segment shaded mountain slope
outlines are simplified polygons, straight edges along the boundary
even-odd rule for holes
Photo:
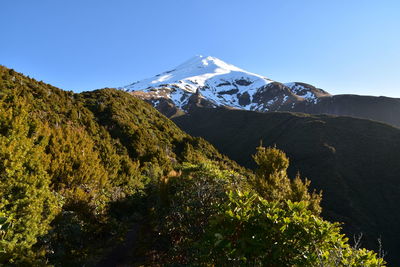
[[[387,257],[394,264],[399,264],[398,248],[400,215],[398,204],[400,200],[400,130],[385,124],[367,120],[321,115],[316,116],[292,113],[262,113],[236,110],[199,108],[186,115],[174,118],[174,122],[191,135],[204,137],[224,153],[239,163],[248,167],[255,167],[250,158],[260,141],[267,146],[275,144],[287,153],[291,161],[291,170],[292,175],[298,171],[312,181],[312,186],[323,191],[323,215],[330,220],[345,222],[344,228],[350,236],[364,233],[364,244],[376,249],[378,237],[382,237],[384,247],[389,253]]]
[[[300,112],[312,114],[327,114],[356,117],[370,119],[387,123],[395,126],[400,127],[400,99],[396,98],[367,96],[353,95],[335,95],[328,97],[321,97],[317,103],[311,103],[305,102],[299,103],[292,107],[287,106],[280,109],[280,110],[285,111]]]

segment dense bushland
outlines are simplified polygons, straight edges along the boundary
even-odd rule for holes
[[[142,232],[130,259],[130,264],[255,265],[284,266],[330,264],[337,263],[343,266],[383,266],[383,261],[370,251],[350,248],[338,225],[323,220],[319,217],[321,194],[308,192],[309,182],[297,177],[291,181],[287,176],[288,160],[285,154],[276,148],[259,148],[254,158],[260,167],[254,174],[218,153],[213,147],[202,139],[192,137],[181,131],[178,127],[147,104],[121,91],[106,89],[78,94],[63,91],[45,83],[36,81],[4,67],[0,68],[0,263],[15,265],[93,266],[107,255],[134,224]]]
[[[219,164],[238,169],[237,165],[221,155],[210,145],[202,139],[190,137],[147,104],[122,92],[109,89],[83,94],[73,94],[21,75],[12,70],[0,67],[0,132],[0,163],[1,175],[0,192],[1,196],[0,213],[11,225],[2,238],[2,261],[17,264],[33,264],[37,261],[49,259],[51,263],[80,264],[84,261],[94,261],[104,253],[104,247],[96,247],[103,242],[108,241],[112,243],[121,236],[129,225],[114,218],[115,211],[110,209],[119,202],[145,195],[145,187],[152,183],[156,183],[183,161],[199,160],[207,158],[218,160]],[[140,202],[131,207],[133,214],[142,208]]]

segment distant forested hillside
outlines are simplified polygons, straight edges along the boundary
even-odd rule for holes
[[[398,204],[400,200],[400,129],[380,122],[346,117],[338,117],[326,115],[310,115],[298,113],[276,112],[264,113],[234,110],[201,108],[193,111],[190,114],[173,119],[182,129],[194,136],[201,136],[217,147],[223,153],[244,166],[255,169],[256,165],[251,159],[256,147],[261,142],[267,146],[275,145],[287,153],[291,161],[289,172],[292,176],[298,172],[311,180],[311,187],[323,191],[323,216],[329,220],[343,222],[346,233],[350,236],[363,234],[363,244],[370,248],[379,249],[378,238],[382,240],[384,248],[388,253],[387,259],[393,261],[395,267],[400,264],[398,239],[400,241],[400,214]]]

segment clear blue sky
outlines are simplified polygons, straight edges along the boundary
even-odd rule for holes
[[[313,84],[334,94],[347,93],[400,97],[400,1],[338,0],[332,1],[314,0],[278,0],[274,1],[258,0],[116,0],[109,1],[94,0],[9,0],[0,2],[0,64],[67,90],[78,92],[97,88],[121,86],[169,69],[198,54],[214,56],[242,68],[282,82],[301,81]]]

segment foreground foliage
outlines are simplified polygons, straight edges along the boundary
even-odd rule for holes
[[[288,160],[285,154],[275,148],[259,147],[254,157],[259,165],[255,175],[245,176],[233,171],[225,171],[210,163],[203,163],[195,165],[187,165],[181,176],[169,182],[169,202],[158,214],[163,217],[157,219],[160,223],[155,227],[161,236],[160,241],[165,243],[166,251],[161,251],[157,261],[162,261],[166,264],[189,264],[223,266],[227,265],[240,266],[384,266],[385,262],[375,252],[351,247],[346,237],[341,233],[340,224],[328,222],[319,217],[321,193],[308,193],[308,180],[302,181],[298,175],[291,183],[286,172]],[[279,178],[282,182],[270,182]],[[286,191],[281,188],[284,183]],[[266,181],[253,182],[262,179]]]
[[[237,265],[264,266],[383,266],[384,261],[377,258],[375,253],[364,249],[358,250],[350,247],[344,235],[340,233],[340,228],[338,224],[327,222],[316,216],[307,208],[308,204],[304,201],[298,202],[285,201],[281,203],[274,201],[267,201],[253,193],[232,191],[229,194],[229,201],[222,206],[218,216],[212,219],[205,244],[207,253],[204,257],[204,262],[213,262],[217,265],[222,265],[231,262]]]

